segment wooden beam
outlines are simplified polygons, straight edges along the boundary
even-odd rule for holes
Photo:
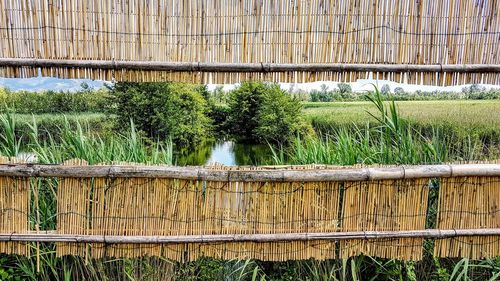
[[[297,241],[307,241],[320,240],[335,241],[351,239],[378,239],[413,238],[433,238],[438,239],[462,236],[500,236],[500,228],[490,228],[488,229],[450,229],[444,230],[432,229],[400,231],[374,231],[311,233],[294,233],[272,234],[238,234],[204,235],[168,236],[115,236],[93,235],[53,234],[54,233],[24,234],[17,233],[7,234],[0,234],[0,242],[12,241],[19,242],[56,242],[79,243],[105,243],[120,244],[124,243],[137,244],[183,243],[203,243],[226,242],[274,242]]]
[[[343,72],[347,71],[370,72],[396,72],[400,73],[419,72],[442,72],[465,73],[496,73],[500,72],[500,64],[427,64],[423,65],[411,64],[358,64],[324,63],[285,64],[273,63],[222,63],[188,62],[148,61],[126,61],[104,60],[76,60],[54,59],[18,58],[0,58],[0,67],[19,67],[48,68],[52,67],[61,68],[77,68],[114,70],[137,70],[160,71],[193,72],[290,72],[298,71],[301,72]]]
[[[500,176],[500,164],[474,164],[440,165],[400,166],[385,168],[357,168],[335,169],[308,169],[302,170],[280,169],[254,170],[215,170],[210,168],[193,166],[182,167],[176,166],[133,166],[119,165],[85,166],[48,165],[28,164],[0,164],[0,176],[37,177],[67,177],[80,178],[99,177],[122,178],[169,178],[195,180],[245,182],[306,182],[329,181],[355,181],[401,179],[449,177],[466,176]]]

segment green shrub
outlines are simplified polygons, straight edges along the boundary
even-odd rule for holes
[[[301,111],[301,107],[300,103],[292,98],[276,84],[269,84],[258,82],[244,82],[241,86],[230,92],[228,103],[229,108],[228,117],[226,124],[230,134],[235,138],[241,141],[252,142],[263,142],[267,141],[280,143],[288,141],[290,137],[300,132],[300,129],[304,127],[302,119],[300,117]]]
[[[285,92],[279,89],[279,86],[275,86],[278,87],[264,93],[260,107],[257,114],[258,125],[255,129],[256,136],[262,141],[270,141],[276,143],[281,143],[286,142],[300,132],[301,127],[303,122],[300,118],[302,107],[300,103],[294,100]]]
[[[126,126],[133,120],[139,130],[143,131],[149,138],[162,140],[170,138],[176,145],[183,146],[193,145],[200,142],[207,137],[210,127],[210,119],[206,116],[207,110],[207,103],[202,93],[204,89],[192,85],[177,83],[116,83],[111,92],[113,96],[113,110],[117,117],[118,128]]]
[[[255,140],[254,132],[258,126],[257,113],[262,102],[262,98],[265,92],[269,90],[269,86],[263,83],[251,82],[241,83],[241,86],[235,89],[230,92],[228,101],[229,113],[227,122],[230,134],[240,140],[249,140],[247,141]]]
[[[344,94],[347,93],[352,93],[352,88],[349,84],[345,83],[339,83],[337,86],[340,93]]]
[[[213,124],[213,131],[217,134],[219,138],[222,138],[228,133],[229,129],[227,126],[227,121],[229,117],[230,109],[228,105],[226,104],[210,104],[210,106],[208,112],[208,117],[212,120]]]
[[[394,90],[394,94],[397,95],[401,95],[405,94],[405,92],[403,88],[401,87],[396,87]]]

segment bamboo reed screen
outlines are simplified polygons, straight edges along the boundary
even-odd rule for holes
[[[57,193],[57,217],[58,221],[57,226],[57,232],[62,233],[88,234],[89,226],[89,208],[91,200],[92,184],[93,180],[90,178],[64,178],[59,178]],[[57,252],[70,252],[76,255],[87,257],[87,245],[84,243],[56,243]],[[69,159],[62,164],[67,165],[76,165],[85,166],[89,164],[86,161],[78,159]]]
[[[345,182],[345,195],[344,210],[342,220],[343,231],[367,231],[371,230],[380,231],[414,230],[425,229],[426,216],[429,190],[429,179],[418,179],[414,180],[393,180],[362,182]],[[352,240],[341,241],[340,251],[343,258],[360,255],[376,256],[386,258],[395,258],[403,260],[418,260],[422,258],[423,250],[423,238],[400,238],[402,239]]]
[[[81,189],[78,194],[71,197],[93,195],[88,199],[78,197],[78,203],[60,205],[59,213],[72,213],[77,223],[62,221],[65,225],[59,227],[60,233],[106,235],[162,235],[263,234],[305,232],[333,232],[338,230],[339,187],[337,183],[259,183],[195,181],[168,179],[122,178],[114,179],[95,178],[92,185],[75,184]],[[96,244],[90,245],[90,256],[95,257],[111,256],[120,257],[132,257],[146,255],[157,255],[176,260],[195,260],[201,255],[227,259],[242,258],[256,258],[264,260],[279,260],[316,258],[325,259],[334,255],[334,242],[317,241],[319,242],[247,243],[180,244],[158,245],[134,245],[122,244],[108,245]],[[80,246],[76,247],[61,247],[57,249],[59,255],[72,254],[82,255]],[[81,225],[91,225],[87,229]]]
[[[439,200],[438,221],[437,228],[442,229],[477,228],[500,228],[500,177],[460,177],[458,178],[447,178],[441,179],[441,183],[439,195]],[[476,237],[473,236],[469,237],[455,237],[447,239],[437,240],[435,247],[435,255],[441,257],[460,257],[465,256],[475,259],[492,258],[500,255],[500,237],[496,236],[488,236]]]
[[[400,180],[304,182],[256,182],[185,180],[168,178],[113,177],[76,178],[62,175],[56,179],[48,177],[0,177],[0,234],[25,233],[41,230],[40,223],[56,219],[56,234],[70,235],[127,236],[175,236],[231,234],[266,234],[425,230],[430,227],[443,230],[457,229],[500,228],[499,205],[500,178],[494,176],[408,179]],[[346,258],[360,254],[405,260],[419,260],[423,254],[423,238],[378,239],[321,240],[278,242],[239,242],[156,244],[70,243],[59,242],[55,243],[57,256],[75,255],[87,258],[116,257],[159,256],[180,261],[189,261],[205,256],[227,259],[240,259],[253,258],[272,261],[288,260]],[[498,256],[500,252],[500,238],[496,236],[481,236],[461,237],[456,235],[451,238],[435,239],[434,254],[439,257],[466,257],[474,259]],[[235,167],[211,166],[212,169],[234,170],[313,169],[342,169],[347,167],[309,165],[305,166],[260,167]],[[12,242],[0,242],[0,252],[30,255],[27,243]],[[56,214],[39,212],[41,183],[48,192],[44,197],[57,202]],[[63,163],[67,165],[87,166],[85,161],[75,159]],[[437,201],[428,206],[430,193],[438,194]],[[0,163],[15,163],[16,159],[0,158]],[[47,188],[49,183],[57,183],[54,194]],[[437,222],[432,217],[433,209],[437,207]]]
[[[299,0],[262,1],[258,0],[152,1],[135,0],[125,1],[103,0],[2,0],[0,4],[0,58],[32,58],[90,60],[249,63],[370,63],[427,65],[432,64],[500,64],[500,16],[500,4],[498,0],[448,0],[444,1],[424,0],[375,0],[371,1]],[[95,79],[145,81],[177,80],[208,83],[227,83],[250,79],[298,82],[321,80],[352,81],[369,76],[367,72],[305,73],[298,72],[282,73],[223,73],[122,71],[81,69],[46,68],[41,70],[42,75],[76,78],[86,77]],[[395,80],[401,82],[443,85],[471,83],[483,83],[500,84],[500,75],[496,73],[463,74],[453,73],[374,73],[374,78]],[[0,69],[0,76],[15,77],[38,76],[39,70],[26,67]]]
[[[28,219],[30,212],[30,183],[28,178],[20,178],[4,176],[0,176],[0,233],[10,234],[11,233],[25,233],[30,229]],[[27,255],[29,254],[29,249],[26,243],[18,242],[0,242],[0,253]],[[10,164],[23,163],[19,159],[0,156],[0,164]]]

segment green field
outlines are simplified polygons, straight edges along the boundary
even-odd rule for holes
[[[398,108],[402,117],[408,118],[414,122],[425,124],[440,124],[445,123],[463,128],[489,127],[500,130],[500,100],[490,100],[486,101],[470,100],[453,100],[451,101],[400,101],[396,102]],[[321,119],[338,124],[363,124],[374,120],[366,111],[374,113],[377,111],[371,102],[338,102],[318,103],[308,102],[303,104],[305,117],[310,120],[317,119]]]
[[[406,119],[416,129],[426,136],[434,135],[436,131],[445,136],[453,143],[473,142],[494,150],[500,145],[500,100],[481,101],[473,100],[453,100],[451,101],[400,101],[396,103],[400,116]],[[330,134],[339,128],[347,127],[353,129],[353,124],[361,128],[368,125],[373,126],[379,125],[369,112],[378,116],[375,106],[369,102],[347,102],[313,103],[303,103],[303,110],[305,118],[312,124],[316,131],[325,134]]]

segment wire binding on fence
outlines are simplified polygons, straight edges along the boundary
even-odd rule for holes
[[[9,214],[16,214],[20,220],[32,222],[16,230],[5,223],[0,230],[1,251],[25,254],[14,248],[26,249],[26,241],[56,243],[57,255],[77,255],[96,258],[113,257],[161,256],[176,260],[194,260],[201,256],[209,256],[226,259],[241,258],[253,258],[269,260],[344,258],[361,254],[407,260],[422,259],[424,239],[436,239],[435,256],[482,258],[498,255],[500,251],[500,164],[452,164],[433,166],[349,167],[320,166],[242,167],[204,167],[138,166],[89,166],[82,160],[71,160],[62,165],[0,165],[0,190],[14,194],[29,194],[30,204],[19,205],[12,202],[1,207],[0,219],[7,219]],[[57,203],[57,209],[49,214],[39,212],[40,199]],[[15,189],[13,181],[30,182],[29,189]],[[282,177],[285,171],[294,172],[292,177]],[[430,196],[437,196],[437,200],[429,200]]]
[[[383,0],[375,2],[350,0],[346,1],[300,0],[295,1],[217,0],[176,2],[155,0],[147,1],[138,0],[124,1],[102,0],[98,6],[87,1],[74,0],[52,1],[0,1],[0,58],[34,60],[39,59],[111,62],[109,67],[95,68],[77,65],[73,67],[58,65],[35,67],[31,65],[0,67],[0,76],[13,77],[51,76],[124,81],[181,81],[203,83],[234,83],[246,80],[267,80],[296,83],[323,80],[350,82],[369,77],[405,83],[437,85],[471,84],[476,83],[500,84],[499,72],[464,73],[456,70],[463,66],[484,64],[494,67],[500,63],[499,49],[500,33],[498,22],[500,11],[497,1],[485,1],[478,5],[477,1]],[[163,62],[184,65],[181,71],[174,69],[152,70],[119,68],[120,61],[132,64],[137,61],[154,64]],[[317,69],[307,68],[307,64],[331,64],[339,67]],[[241,71],[234,67],[239,64],[252,64],[255,69]],[[290,64],[288,68],[278,72],[273,70],[272,64]],[[362,68],[366,64],[381,64],[379,70]],[[227,69],[214,67],[219,63],[233,65],[231,72]],[[405,69],[394,70],[392,65],[414,65]],[[456,69],[446,70],[446,64],[455,65]],[[205,73],[196,69],[211,66]],[[343,64],[359,67],[342,69]]]

